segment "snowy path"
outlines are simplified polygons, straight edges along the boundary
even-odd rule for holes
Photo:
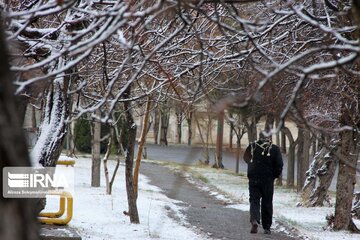
[[[181,174],[173,172],[169,168],[161,166],[157,164],[144,162],[141,166],[141,173],[146,175],[151,179],[150,183],[164,190],[166,195],[170,198],[181,201],[180,206],[186,207],[182,212],[185,214],[187,222],[193,227],[199,229],[210,237],[216,239],[231,239],[244,240],[267,239],[287,240],[294,239],[299,239],[288,236],[284,233],[274,232],[270,235],[264,235],[261,227],[258,234],[250,234],[249,214],[247,211],[243,211],[229,207],[223,199],[219,199],[214,196],[208,191],[201,190],[193,184],[186,180]]]

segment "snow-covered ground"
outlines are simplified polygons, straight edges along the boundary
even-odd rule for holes
[[[76,159],[75,170],[74,216],[69,225],[76,229],[84,239],[98,240],[103,239],[109,240],[114,239],[190,239],[194,240],[201,239],[207,239],[207,236],[199,234],[195,229],[187,226],[185,218],[181,214],[175,200],[166,197],[159,188],[149,185],[148,180],[145,176],[140,175],[139,182],[139,195],[137,203],[140,220],[140,224],[130,224],[129,217],[124,215],[123,211],[128,211],[123,163],[119,169],[113,189],[113,195],[106,195],[103,172],[101,180],[101,188],[90,188],[91,168],[91,159],[85,158]],[[325,230],[326,224],[326,215],[332,213],[334,209],[329,207],[319,208],[310,208],[296,207],[296,203],[300,200],[292,190],[276,187],[274,201],[275,228],[277,225],[276,220],[284,222],[295,227],[310,239],[325,240],[351,240],[360,239],[359,235],[342,232],[336,232]],[[227,207],[237,208],[245,211],[249,210],[247,181],[246,177],[235,175],[230,172],[201,166],[196,166],[185,169],[192,174],[187,174],[190,181],[196,179],[196,183],[201,179],[207,182],[209,193],[225,200],[234,202]],[[48,199],[48,205],[46,211],[57,210],[58,206],[58,198]],[[114,166],[114,162],[109,160],[108,164],[111,173]],[[169,217],[170,214],[180,219],[182,224]],[[184,170],[181,166],[171,165],[170,167],[180,170]],[[356,224],[360,227],[360,221],[356,220]],[[204,187],[203,183],[199,186]]]
[[[102,167],[101,175],[101,187],[97,188],[90,187],[91,181],[91,159],[87,158],[77,158],[75,166],[75,177],[74,210],[73,217],[69,225],[77,230],[84,240],[102,240],[135,239],[133,240],[160,239],[176,240],[191,239],[198,240],[207,238],[196,233],[195,230],[185,226],[186,221],[181,219],[182,224],[169,217],[169,213],[180,219],[183,218],[175,201],[166,197],[159,188],[148,184],[148,179],[144,176],[140,174],[139,181],[139,190],[137,204],[140,220],[140,224],[131,224],[129,218],[123,212],[128,210],[124,171],[125,173],[125,169],[122,163],[120,167],[113,188],[113,195],[106,195],[104,172]],[[59,199],[56,197],[51,197],[47,201],[48,203],[45,212],[57,211],[59,204]],[[114,161],[108,161],[108,167],[111,174],[115,164]]]

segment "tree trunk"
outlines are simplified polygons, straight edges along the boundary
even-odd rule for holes
[[[288,165],[287,170],[287,187],[294,187],[295,171],[295,150],[296,144],[290,130],[286,127],[285,126],[282,130],[283,135],[286,136],[289,140],[289,150],[287,156]]]
[[[340,122],[341,126],[351,126],[352,130],[345,130],[340,133],[339,164],[339,171],[337,180],[334,225],[334,230],[347,230],[360,232],[352,220],[351,211],[354,191],[354,187],[356,183],[356,169],[359,156],[360,146],[360,135],[358,130],[360,127],[360,109],[359,105],[360,97],[360,87],[358,77],[348,77],[344,83],[342,92],[344,97],[341,100],[341,109]]]
[[[0,29],[0,102],[0,174],[0,178],[3,179],[3,173],[2,169],[5,167],[26,166],[30,166],[30,162],[24,134],[19,113],[16,108],[17,102],[14,95],[14,88],[12,84],[12,78],[9,68],[9,61],[7,56],[6,47],[2,31],[2,29]],[[7,199],[0,197],[0,239],[9,240],[17,239],[26,240],[35,240],[39,239],[37,219],[36,202],[31,199],[24,199],[12,198]],[[0,184],[1,193],[4,187]]]
[[[240,160],[241,148],[241,140],[242,138],[245,133],[244,127],[240,127],[242,124],[243,126],[245,125],[240,123],[242,123],[242,115],[240,114],[238,114],[238,122],[237,124],[233,124],[232,129],[233,127],[233,132],[235,133],[236,137],[236,144],[237,142],[236,149],[236,167],[235,172],[238,173],[239,173]],[[236,127],[235,129],[235,125],[238,125],[237,129]]]
[[[250,122],[249,124],[245,118],[244,122],[246,129],[247,127],[248,139],[249,143],[256,141],[257,137],[257,131],[256,127],[257,121],[256,117],[253,115],[250,120]]]
[[[160,111],[157,106],[157,108],[155,108],[154,115],[154,127],[153,125],[154,133],[154,143],[157,144],[158,144],[159,129],[160,121],[160,113],[159,113]]]
[[[112,194],[112,190],[113,184],[115,180],[116,175],[120,165],[120,155],[122,155],[122,153],[120,149],[116,157],[116,165],[112,174],[111,180],[110,177],[107,166],[107,161],[111,151],[111,147],[113,142],[112,139],[115,133],[114,129],[110,132],[110,136],[109,141],[107,146],[107,150],[105,155],[103,159],[104,159],[104,168],[106,180],[106,193],[110,195]],[[116,126],[117,125],[113,126],[116,127]]]
[[[280,148],[281,149],[280,134],[280,132],[276,132],[275,139],[276,146],[277,144]],[[275,124],[275,126],[278,126],[279,124],[279,119],[276,119]]]
[[[67,129],[66,140],[66,144],[67,156],[73,156],[75,153],[74,139],[73,132],[71,124],[68,124]]]
[[[176,111],[177,127],[177,140],[178,144],[181,144],[182,138],[182,126],[183,114],[180,107],[178,107],[177,109],[176,107]]]
[[[37,127],[36,112],[36,108],[33,106],[31,106],[31,125],[32,129],[36,129]]]
[[[206,126],[206,132],[205,149],[205,153],[203,153],[206,165],[210,163],[210,139],[211,135],[212,119],[210,115],[208,113],[208,120]]]
[[[335,174],[335,173],[337,162],[333,157],[331,157],[326,159],[326,162],[325,162],[323,167],[318,171],[319,179],[319,185],[315,190],[312,195],[311,195],[309,200],[311,204],[311,206],[323,206],[324,202],[328,200],[328,196],[327,192],[331,184],[331,182]]]
[[[63,142],[65,138],[67,125],[66,121],[68,114],[68,99],[67,92],[69,81],[65,75],[65,73],[58,75],[52,83],[47,92],[45,102],[45,109],[43,109],[42,123],[41,124],[39,137],[32,151],[32,157],[35,164],[39,163],[43,166],[50,167],[54,167],[61,153],[63,146]]]
[[[191,146],[192,142],[192,118],[193,114],[192,111],[190,111],[187,116],[186,118],[188,125],[188,141],[187,141],[189,146]]]
[[[222,155],[223,141],[223,137],[224,119],[224,111],[223,111],[219,113],[218,114],[218,121],[217,130],[216,149],[216,154],[215,163],[213,167],[218,168],[224,168],[224,166],[222,162]]]
[[[341,152],[339,162],[339,171],[337,180],[336,193],[335,215],[334,222],[334,230],[343,230],[358,231],[358,230],[352,220],[351,215],[352,203],[354,190],[354,186],[356,183],[356,167],[358,155],[359,155],[356,141],[353,140],[354,136],[352,131],[345,131],[340,134],[341,138]]]
[[[229,138],[229,149],[232,149],[233,147],[233,141],[234,129],[235,125],[234,127],[234,123],[231,119],[230,123],[230,127]],[[229,113],[229,118],[232,119],[233,119],[233,117],[232,113]]]
[[[137,198],[138,188],[138,179],[143,151],[146,143],[146,138],[150,113],[151,103],[151,99],[149,96],[146,103],[145,113],[142,124],[142,128],[140,137],[138,147],[135,165],[134,174],[134,184],[135,198]]]
[[[124,110],[125,112],[128,131],[128,143],[126,155],[125,160],[125,175],[128,203],[129,211],[128,209],[128,214],[130,218],[130,223],[140,223],[139,218],[137,207],[135,191],[134,187],[133,170],[134,156],[136,136],[137,127],[134,121],[131,110],[130,102],[126,101],[124,103]],[[131,90],[129,86],[125,93],[125,97],[129,98]]]
[[[75,151],[74,136],[75,121],[70,122],[72,123],[67,124],[66,135],[66,152],[67,156],[73,156],[75,155]],[[73,101],[71,97],[69,100],[69,110],[73,111]]]
[[[317,172],[324,163],[325,161],[325,155],[328,154],[328,150],[325,148],[323,148],[315,155],[311,165],[309,169],[306,173],[306,178],[304,186],[301,193],[302,200],[304,204],[302,204],[306,206],[310,205],[309,203],[309,199],[316,185],[317,177]]]
[[[202,143],[203,149],[202,154],[204,161],[205,164],[209,164],[210,157],[209,154],[209,126],[211,123],[210,118],[209,117],[209,121],[206,125],[206,138],[205,140],[204,135],[198,119],[199,118],[195,117],[196,126],[197,126],[199,133],[200,138]]]
[[[113,184],[114,183],[117,172],[120,165],[120,157],[121,156],[117,155],[116,160],[117,161],[116,164],[112,177],[109,183],[109,189],[108,194],[110,195],[112,194],[112,190]]]
[[[239,136],[237,136],[237,141],[236,156],[236,167],[235,172],[238,173],[239,173],[240,160],[241,146],[241,140]]]
[[[317,142],[318,134],[314,133],[315,134],[312,134],[311,140],[310,155],[312,159],[319,150],[318,148],[317,150]]]
[[[103,158],[103,163],[105,179],[106,187],[106,194],[110,195],[111,193],[111,188],[109,174],[107,163],[111,150],[112,140],[112,136],[110,135],[108,140],[107,149],[105,154]]]
[[[341,144],[340,149],[341,152],[339,162],[339,174],[338,174],[335,211],[334,222],[334,229],[339,230],[347,230],[360,232],[359,230],[353,222],[351,216],[351,207],[354,185],[356,182],[356,172],[357,160],[359,156],[359,144],[360,138],[358,130],[360,126],[359,114],[360,110],[359,108],[360,92],[359,80],[356,76],[354,77],[347,78],[343,85],[342,93],[344,97],[340,100],[342,101],[340,122],[342,126],[352,126],[354,131],[345,131],[340,133]],[[354,22],[359,28],[360,24],[360,0],[354,0],[352,3],[352,11],[354,18]],[[355,32],[358,40],[360,34],[359,29]]]
[[[92,148],[92,159],[91,186],[94,187],[100,187],[100,178],[101,158],[100,154],[101,144],[101,123],[98,119],[94,119],[93,122],[93,127]],[[101,117],[101,113],[100,110],[96,110],[96,115],[99,119]]]
[[[265,129],[264,130],[268,132],[272,129],[274,124],[274,119],[275,121],[273,114],[267,114],[266,117],[265,125]],[[272,135],[271,138],[272,140]]]
[[[117,153],[118,155],[125,156],[125,153],[121,138],[123,128],[122,127],[122,123],[120,128],[117,123],[113,125],[115,132],[114,130],[116,141],[118,142],[118,146]],[[114,112],[112,113],[112,117],[114,120],[117,119]],[[117,122],[117,121],[118,120],[114,121]]]
[[[267,115],[267,117],[265,126],[265,130],[267,131],[269,131],[273,128],[274,122],[274,116],[271,114]],[[283,186],[283,174],[282,174],[276,179],[275,184],[278,186]],[[277,133],[276,135],[276,141],[278,140],[277,136],[279,135]],[[272,140],[272,135],[271,138]]]
[[[304,129],[303,132],[303,145],[302,162],[300,163],[301,169],[301,185],[299,186],[303,187],[305,183],[307,171],[309,170],[310,154],[310,149],[311,145],[310,138],[310,132],[306,129]]]
[[[280,146],[282,154],[283,153],[287,153],[286,142],[286,136],[284,132],[282,130],[281,132],[281,141]]]
[[[313,161],[310,168],[306,173],[307,177],[301,194],[303,201],[303,205],[308,207],[323,206],[328,197],[327,192],[330,186],[333,177],[335,172],[335,166],[336,168],[335,160],[332,153],[328,149],[324,147],[319,152],[314,155]]]
[[[304,150],[303,151],[304,143],[304,129],[299,128],[298,130],[297,147],[297,154],[296,152],[297,160],[297,191],[300,192],[303,186],[305,179],[306,171],[302,171],[304,170],[303,165],[304,158],[303,154]]]
[[[170,110],[168,107],[164,106],[163,105],[161,112],[160,110],[160,115],[161,121],[160,119],[161,124],[160,131],[160,144],[162,144],[166,146],[168,145],[167,137],[167,133],[169,124]]]
[[[110,132],[110,135],[108,139],[107,149],[105,154],[103,158],[103,163],[104,171],[106,186],[106,194],[111,195],[112,193],[112,188],[117,172],[120,165],[120,160],[119,156],[120,154],[117,155],[116,162],[117,160],[116,165],[111,178],[110,180],[110,174],[108,169],[107,162],[111,152],[111,149],[113,141],[112,141],[114,133],[113,128]]]

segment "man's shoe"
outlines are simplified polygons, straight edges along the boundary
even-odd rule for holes
[[[264,234],[269,234],[270,236],[271,232],[269,229],[265,229],[264,232]]]
[[[250,233],[257,233],[258,231],[258,224],[256,220],[251,222],[252,225]]]

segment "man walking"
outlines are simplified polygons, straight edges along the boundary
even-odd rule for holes
[[[248,169],[247,174],[249,181],[250,209],[250,221],[252,225],[250,233],[257,233],[258,224],[260,224],[260,215],[263,229],[265,234],[271,234],[270,228],[272,224],[273,206],[274,179],[279,177],[281,174],[283,166],[283,162],[281,153],[279,147],[273,144],[269,138],[262,132],[259,136],[259,140],[249,144],[244,154],[244,159],[248,165]]]

